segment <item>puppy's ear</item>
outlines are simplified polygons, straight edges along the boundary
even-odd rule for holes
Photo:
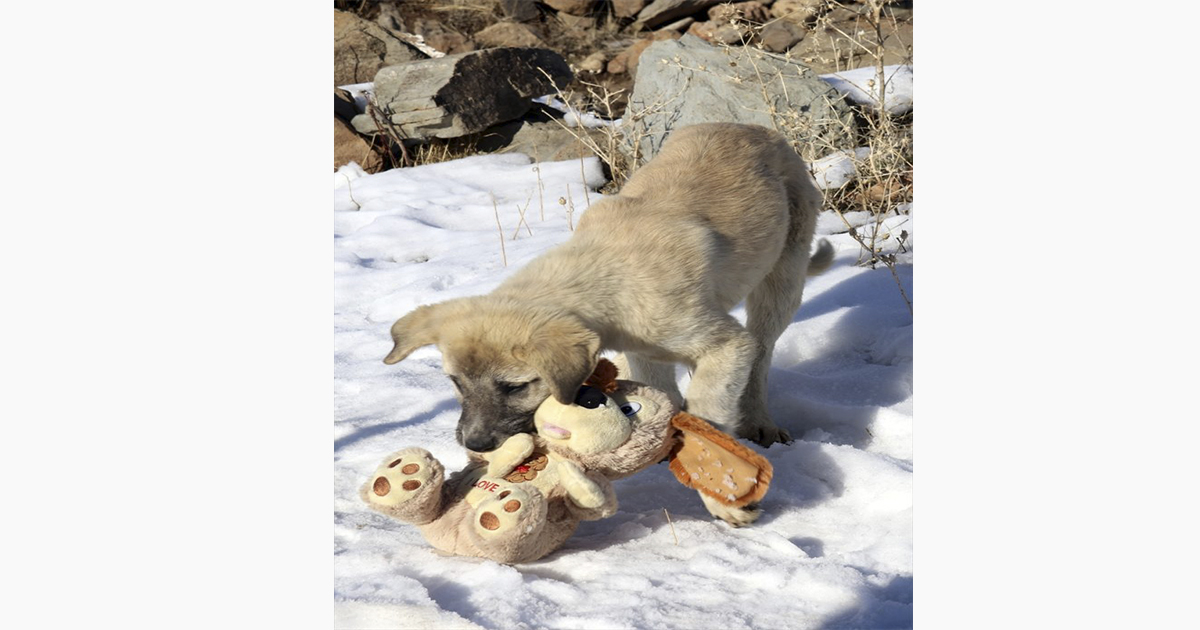
[[[578,390],[592,373],[596,365],[600,348],[600,337],[572,317],[559,317],[542,326],[534,333],[530,343],[514,350],[514,355],[530,364],[548,385],[554,398],[561,404],[572,404]]]
[[[405,358],[413,351],[421,347],[437,343],[440,324],[438,313],[442,304],[434,304],[420,307],[396,321],[391,328],[391,333],[394,343],[394,347],[384,360],[384,364],[394,364]]]

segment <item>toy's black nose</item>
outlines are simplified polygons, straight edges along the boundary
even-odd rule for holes
[[[497,445],[496,440],[491,437],[480,437],[472,436],[465,439],[464,446],[469,450],[477,452],[488,452],[494,450]]]
[[[595,409],[604,405],[607,401],[607,396],[599,389],[585,385],[578,392],[574,400],[575,404],[588,409]]]

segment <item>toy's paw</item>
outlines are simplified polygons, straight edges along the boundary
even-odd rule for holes
[[[480,502],[476,507],[474,521],[474,529],[483,539],[493,539],[503,536],[523,536],[531,534],[545,523],[546,515],[545,499],[540,492],[526,490],[517,485],[503,485],[495,490],[495,495]]]
[[[724,504],[702,493],[698,493],[706,508],[713,516],[725,521],[734,527],[743,527],[749,525],[758,519],[761,514],[761,510],[758,504],[750,504],[739,508]]]
[[[531,434],[518,433],[508,438],[498,449],[483,455],[489,462],[487,475],[491,477],[505,477],[534,452],[535,444]]]
[[[425,449],[417,448],[409,448],[394,453],[377,468],[364,494],[368,502],[377,506],[392,508],[413,502],[438,492],[443,472],[441,464]]]
[[[579,466],[569,461],[559,461],[558,465],[561,477],[561,483],[567,491],[569,496],[578,506],[588,509],[595,509],[603,506],[607,498],[603,489],[592,480],[587,477]]]

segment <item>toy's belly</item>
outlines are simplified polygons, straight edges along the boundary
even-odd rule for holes
[[[465,499],[470,506],[475,507],[483,500],[494,497],[513,485],[533,486],[546,495],[550,495],[550,490],[557,486],[559,482],[559,477],[555,466],[548,465],[532,474],[519,470],[503,478],[488,476],[485,469],[481,469],[468,476],[465,481],[469,488]]]

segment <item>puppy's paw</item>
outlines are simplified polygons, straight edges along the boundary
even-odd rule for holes
[[[726,505],[702,493],[698,493],[706,508],[714,517],[719,518],[734,527],[743,527],[749,525],[757,520],[761,514],[761,509],[757,503],[752,504],[739,508]]]
[[[743,424],[737,431],[737,437],[749,440],[758,444],[764,447],[768,447],[775,443],[791,444],[794,441],[789,431],[770,424],[766,425]]]
[[[420,503],[430,496],[436,496],[440,489],[442,478],[444,473],[441,465],[426,449],[416,448],[409,448],[394,453],[379,466],[363,490],[363,496],[370,505],[393,510],[411,504]]]
[[[497,488],[494,496],[481,501],[476,507],[473,526],[477,534],[485,540],[511,536],[523,536],[531,534],[545,523],[546,508],[544,499],[540,492],[529,492],[517,485],[510,485]]]

